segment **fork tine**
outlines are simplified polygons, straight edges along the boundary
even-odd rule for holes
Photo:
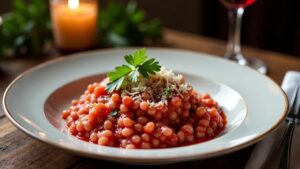
[[[298,96],[299,86],[297,85],[293,94],[292,98],[290,102],[291,104],[289,110],[288,115],[292,114],[296,114],[298,112],[295,111],[296,107],[296,100]]]
[[[299,114],[300,116],[300,99],[298,95],[299,95],[299,88],[300,88],[298,84],[297,86],[297,90],[298,92],[296,94],[296,102],[295,100],[296,104],[295,102],[296,109],[294,113],[295,115]]]
[[[289,112],[286,118],[286,119],[288,122],[288,127],[286,131],[282,140],[281,144],[284,144],[283,150],[283,154],[281,157],[280,163],[280,167],[279,168],[289,169],[290,167],[291,146],[292,144],[293,132],[295,127],[295,123],[296,125],[300,119],[300,114],[299,110],[300,106],[300,102],[298,98],[299,89],[299,85],[296,85],[295,88],[295,92],[294,90],[293,94],[290,104],[291,102],[291,105],[289,109]]]

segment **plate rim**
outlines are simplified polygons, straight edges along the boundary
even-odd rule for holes
[[[86,156],[100,159],[104,159],[114,161],[111,157],[113,158],[117,157],[121,158],[117,161],[124,160],[133,159],[133,157],[116,156],[111,154],[96,154],[88,152],[83,150],[77,149],[73,149],[56,143],[48,140],[43,140],[36,136],[25,128],[14,119],[11,114],[6,105],[7,103],[7,95],[10,90],[15,83],[23,77],[35,70],[45,67],[45,66],[66,60],[71,60],[82,57],[86,54],[101,52],[119,51],[130,50],[134,50],[141,47],[127,47],[125,48],[116,48],[100,49],[82,52],[66,55],[64,55],[37,65],[25,71],[16,77],[7,87],[4,92],[2,100],[2,104],[5,114],[13,125],[28,135],[37,140],[45,143],[68,151]],[[261,74],[255,70],[252,69],[245,66],[239,65],[241,68],[250,70],[255,73],[263,76],[273,83],[276,87],[280,89],[281,94],[284,96],[284,100],[285,104],[284,111],[281,116],[272,127],[257,136],[242,143],[225,148],[221,150],[217,150],[204,153],[200,154],[187,155],[182,157],[177,156],[175,157],[153,157],[149,160],[162,160],[183,158],[179,161],[185,161],[192,160],[198,158],[198,159],[209,158],[214,156],[218,156],[230,153],[231,152],[237,151],[249,146],[263,139],[276,130],[284,119],[288,112],[289,102],[286,94],[280,86],[269,77]],[[149,47],[146,49],[154,50],[175,51],[200,55],[204,55],[207,57],[212,57],[215,59],[224,61],[232,64],[232,61],[227,60],[223,58],[218,57],[215,55],[194,51],[182,49],[175,48],[155,47]],[[162,149],[152,149],[148,151],[158,151]],[[150,159],[147,157],[139,157],[144,160]],[[139,151],[138,149],[133,151]],[[225,85],[229,88],[230,86]]]

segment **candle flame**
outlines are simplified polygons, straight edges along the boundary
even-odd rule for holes
[[[69,8],[73,10],[78,8],[79,6],[79,0],[68,0],[68,4]]]

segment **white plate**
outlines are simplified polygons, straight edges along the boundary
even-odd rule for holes
[[[73,97],[78,97],[87,84],[95,80],[100,81],[101,77],[116,66],[122,64],[124,54],[133,53],[133,49],[115,49],[81,53],[69,57],[48,62],[32,69],[21,75],[9,85],[4,95],[3,104],[7,117],[21,130],[37,139],[55,146],[83,155],[96,158],[127,163],[144,164],[159,164],[206,158],[224,154],[238,150],[250,145],[262,139],[277,127],[286,114],[288,105],[285,94],[277,84],[267,77],[251,69],[226,60],[204,54],[181,50],[154,48],[149,48],[148,52],[149,56],[157,58],[162,65],[186,76],[187,81],[193,85],[200,92],[209,92],[219,103],[223,107],[228,118],[228,123],[225,131],[216,138],[208,142],[175,148],[146,150],[130,150],[100,146],[82,141],[62,131],[62,121],[59,116],[61,110],[67,107]]]

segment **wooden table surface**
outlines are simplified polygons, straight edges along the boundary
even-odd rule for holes
[[[134,166],[86,158],[65,152],[59,149],[33,139],[14,127],[5,116],[3,110],[0,104],[0,169],[25,169],[29,168],[58,169],[85,169],[102,168],[106,166],[105,168],[152,168],[171,169],[175,168],[186,169],[236,169],[244,168],[251,153],[253,146],[244,149],[230,154],[205,160],[201,160],[174,164],[153,166]],[[166,30],[165,35],[165,40],[168,47],[184,49],[206,53],[219,56],[223,55],[225,51],[225,42],[213,39],[171,30]],[[246,47],[243,50],[244,55],[261,59],[267,63],[269,70],[268,76],[270,77],[280,85],[285,73],[289,70],[296,70],[300,71],[300,58],[258,49]],[[2,97],[4,90],[11,81],[19,74],[25,70],[44,61],[13,60],[15,61],[4,62],[0,63],[0,97]]]

